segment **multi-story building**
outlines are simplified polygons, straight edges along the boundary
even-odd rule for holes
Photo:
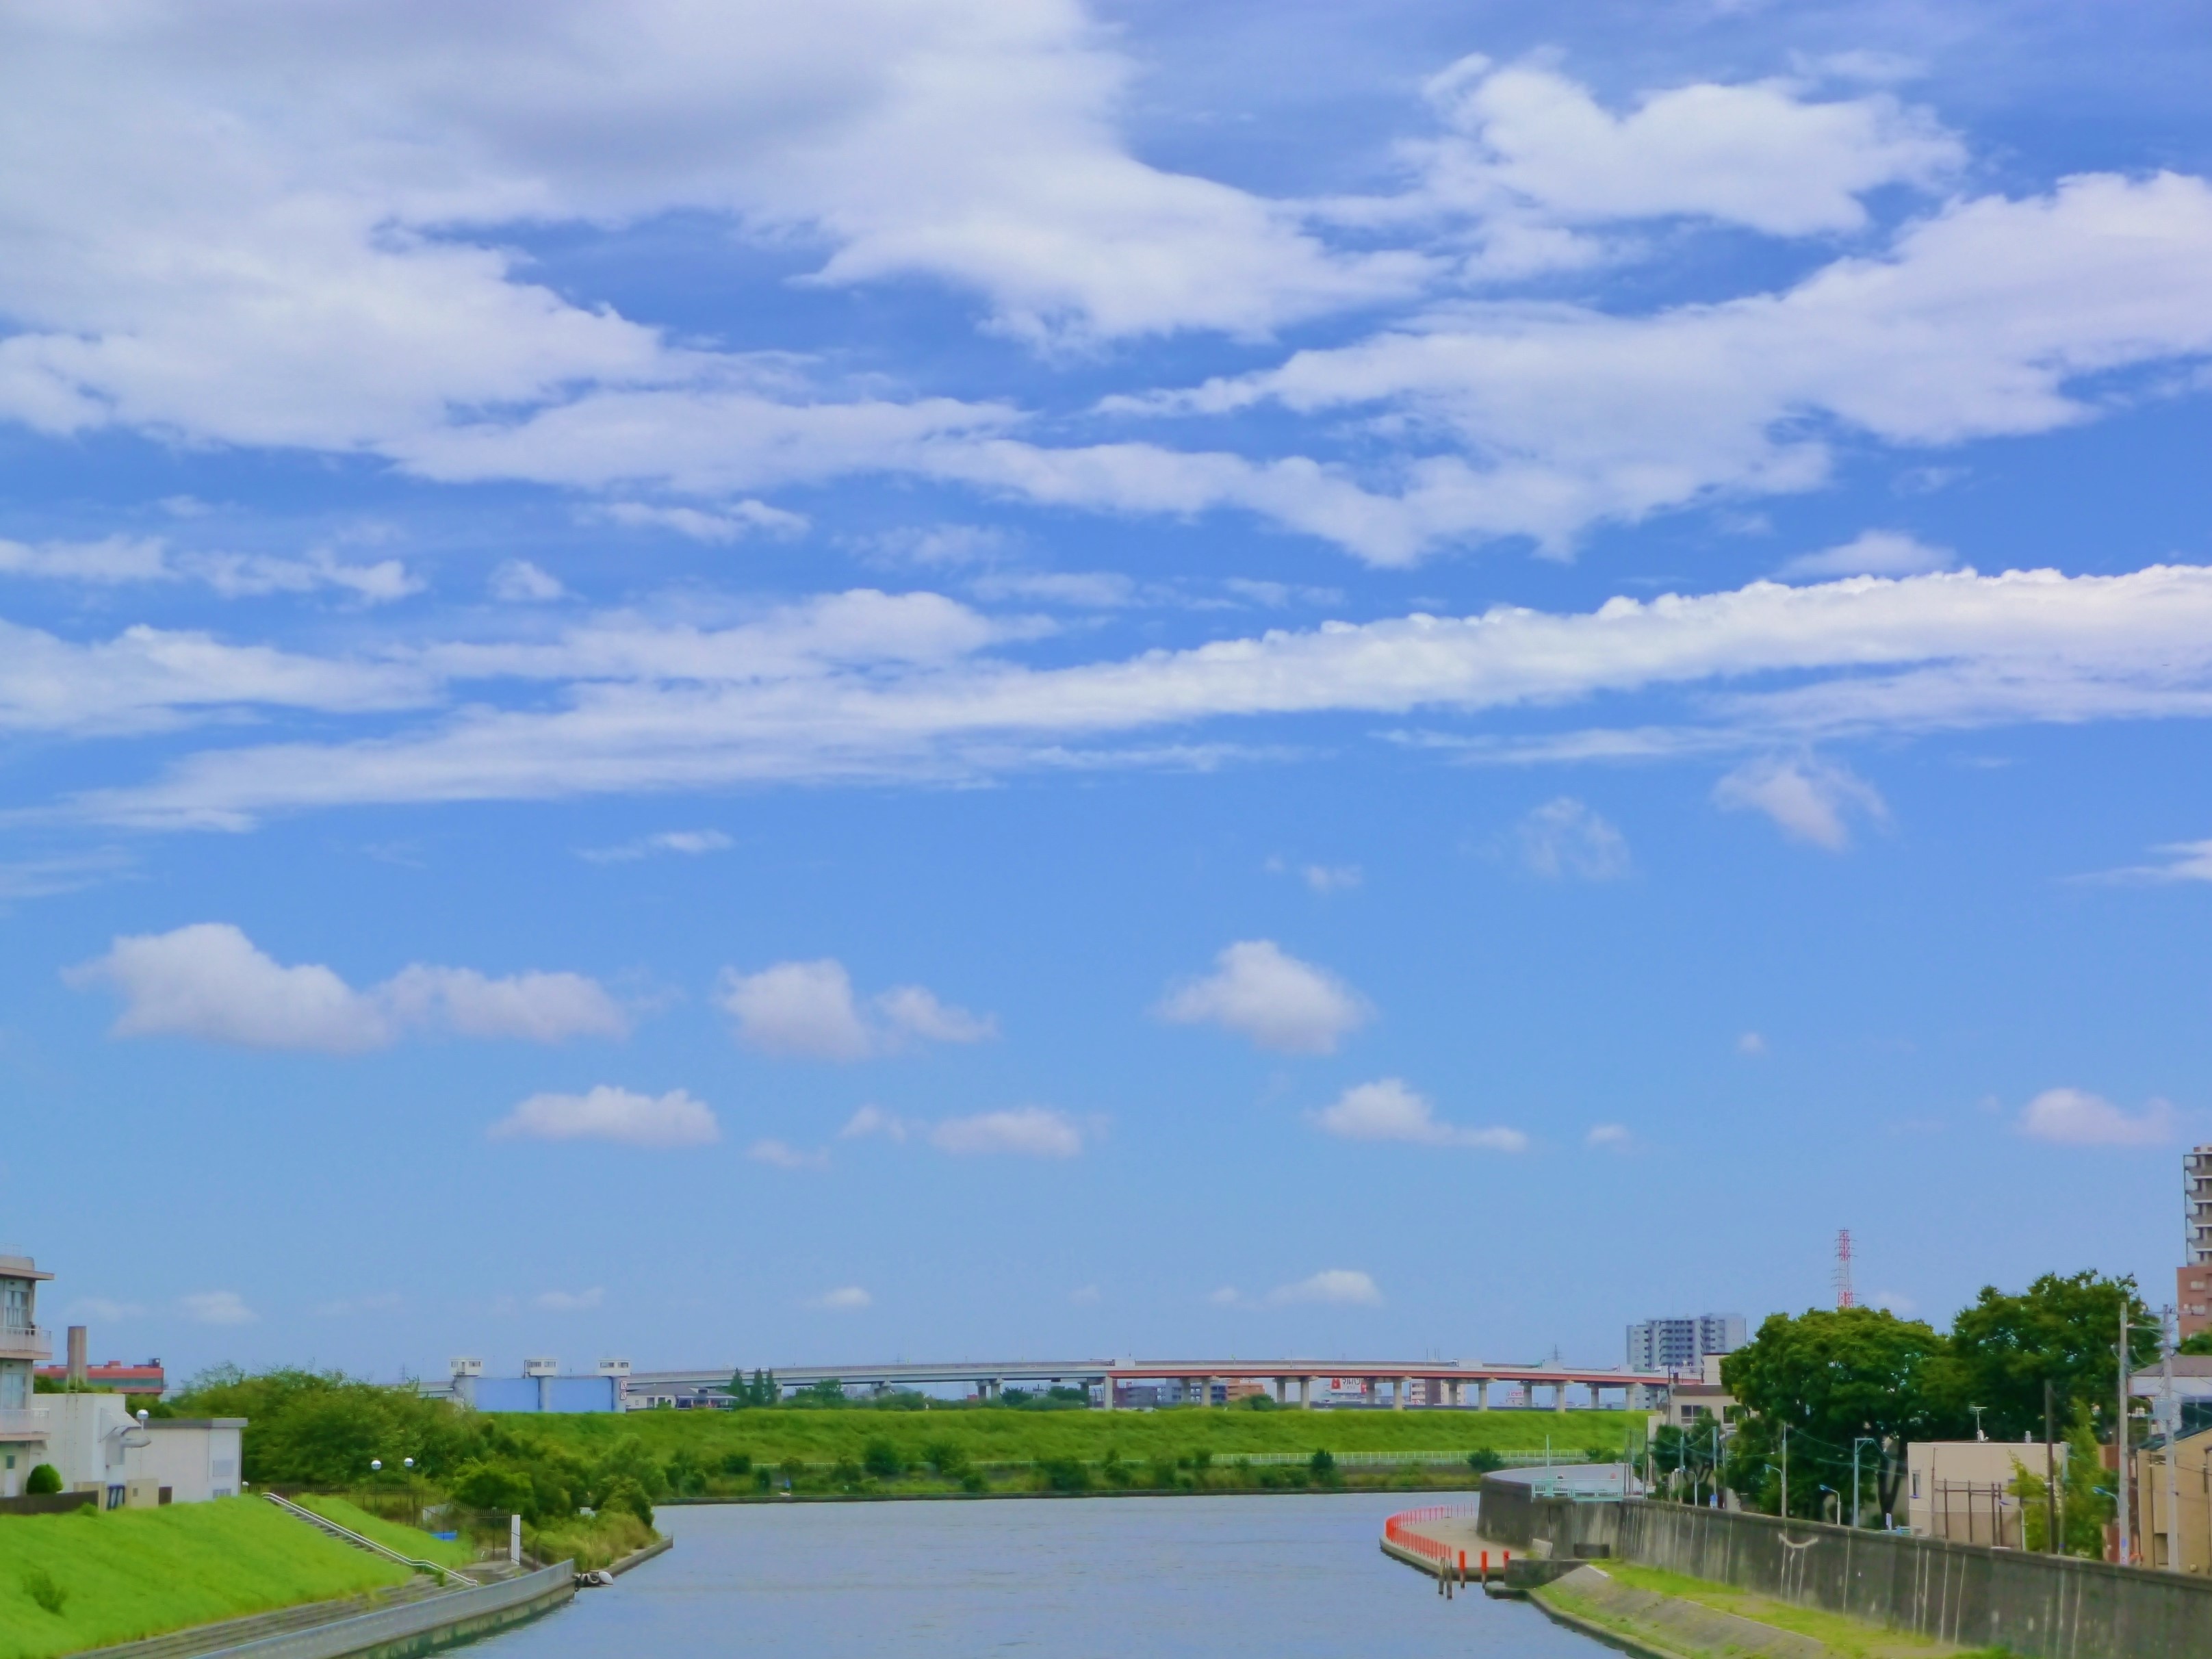
[[[1698,1373],[1705,1358],[1730,1352],[1746,1344],[1746,1319],[1740,1314],[1711,1314],[1692,1317],[1654,1318],[1627,1328],[1626,1359],[1630,1370]]]
[[[2177,1271],[2177,1304],[2182,1339],[2212,1328],[2212,1145],[2200,1146],[2184,1154],[2185,1264]]]
[[[52,1279],[27,1256],[0,1255],[0,1498],[18,1496],[46,1439],[47,1413],[35,1403],[33,1377],[37,1363],[51,1357],[51,1342],[35,1320],[38,1285]]]

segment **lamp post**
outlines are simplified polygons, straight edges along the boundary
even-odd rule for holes
[[[1858,1437],[1854,1439],[1852,1446],[1852,1473],[1853,1488],[1852,1523],[1853,1529],[1860,1529],[1862,1523],[1861,1490],[1859,1471],[1859,1448],[1863,1445],[1880,1443],[1878,1438],[1869,1437]]]

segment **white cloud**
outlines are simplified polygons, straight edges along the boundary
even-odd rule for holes
[[[1827,580],[1856,575],[1909,576],[1957,568],[1960,561],[1953,549],[1926,544],[1906,533],[1871,529],[1844,544],[1791,558],[1777,573],[1784,579]]]
[[[1318,1304],[1339,1305],[1379,1305],[1383,1299],[1373,1279],[1366,1272],[1339,1268],[1321,1271],[1303,1280],[1275,1288],[1266,1298],[1270,1304]]]
[[[1572,797],[1560,796],[1533,810],[1520,823],[1514,834],[1523,865],[1533,872],[1551,878],[1568,877],[1593,881],[1614,879],[1628,875],[1632,863],[1626,841],[1617,828],[1584,803]]]
[[[576,1036],[619,1037],[629,1031],[629,1016],[594,981],[570,973],[528,973],[495,981],[474,970],[415,964],[368,992],[356,991],[326,965],[282,966],[258,948],[234,924],[201,922],[162,934],[118,937],[106,955],[64,971],[64,981],[78,990],[104,986],[116,992],[125,1004],[111,1030],[118,1036],[182,1036],[252,1048],[350,1053],[387,1046],[410,1027],[443,1029],[461,1036],[558,1042]]]
[[[395,559],[368,564],[346,563],[327,550],[317,550],[302,558],[211,551],[173,550],[164,538],[118,536],[88,543],[51,542],[33,545],[0,538],[0,574],[102,586],[136,583],[198,582],[224,598],[257,597],[275,593],[306,593],[331,587],[369,605],[389,602],[422,592],[425,585]]]
[[[2129,867],[2101,873],[2084,879],[2126,882],[2212,881],[2212,840],[2162,844],[2152,849],[2161,857],[2157,864]]]
[[[1270,939],[1232,943],[1217,956],[1214,973],[1173,989],[1157,1011],[1161,1018],[1179,1024],[1212,1024],[1246,1037],[1261,1048],[1291,1053],[1333,1053],[1342,1039],[1372,1017],[1364,1000],[1332,974],[1285,953]]]
[[[595,1310],[604,1305],[605,1296],[603,1287],[593,1287],[579,1291],[556,1290],[542,1292],[532,1298],[532,1305],[539,1310],[559,1313],[583,1312]]]
[[[747,1156],[753,1160],[786,1170],[827,1168],[830,1159],[825,1151],[805,1152],[778,1139],[764,1138],[755,1141],[747,1150]]]
[[[1034,1106],[944,1119],[930,1127],[927,1139],[939,1150],[957,1155],[1005,1153],[1042,1158],[1065,1158],[1078,1156],[1085,1147],[1082,1128],[1062,1113]]]
[[[1553,303],[1448,306],[1350,345],[1301,350],[1277,367],[1176,393],[1108,402],[1131,413],[1224,413],[1268,402],[1309,417],[1368,409],[1401,415],[1445,447],[1402,462],[1393,493],[1371,495],[1321,468],[1184,455],[1146,467],[1149,482],[1175,475],[1197,506],[1237,506],[1340,544],[1376,564],[1409,564],[1440,544],[1522,535],[1563,554],[1583,529],[1723,496],[1802,492],[1827,481],[1838,432],[1916,448],[2047,431],[2095,418],[2101,407],[2076,390],[2089,377],[2139,366],[2188,362],[2212,349],[2212,305],[2194,277],[2212,254],[2212,185],[2166,173],[2140,179],[2081,174],[2033,198],[1962,198],[1905,227],[1880,256],[1840,258],[1787,289],[1635,314]],[[1124,510],[1152,510],[1130,492]]]
[[[1225,1285],[1218,1288],[1208,1294],[1206,1300],[1211,1305],[1224,1307],[1239,1305],[1243,1300],[1236,1286]]]
[[[1885,1290],[1877,1292],[1870,1300],[1870,1304],[1894,1314],[1902,1318],[1909,1318],[1917,1312],[1918,1304],[1914,1297],[1906,1293],[1892,1290]]]
[[[662,854],[696,856],[728,850],[736,844],[728,835],[716,830],[660,831],[609,848],[579,849],[577,856],[594,864],[630,862]]]
[[[1887,805],[1873,787],[1842,766],[1806,757],[1790,759],[1772,757],[1748,762],[1724,776],[1716,787],[1712,799],[1723,810],[1753,810],[1765,815],[1790,838],[1838,853],[1851,843],[1850,818],[1859,816],[1879,825],[1888,821]]]
[[[1309,889],[1317,894],[1326,895],[1333,892],[1354,890],[1363,884],[1364,872],[1358,865],[1326,866],[1310,864],[1302,866],[1300,873]]]
[[[1085,1306],[1097,1305],[1101,1301],[1101,1293],[1098,1286],[1092,1285],[1080,1287],[1070,1292],[1069,1300],[1072,1305]]]
[[[94,1297],[78,1299],[70,1305],[70,1316],[89,1323],[103,1325],[121,1322],[143,1316],[149,1310],[144,1304]]]
[[[1754,1030],[1747,1030],[1740,1035],[1735,1045],[1738,1053],[1747,1057],[1764,1056],[1768,1051],[1768,1042],[1762,1034]]]
[[[493,599],[509,604],[549,603],[567,597],[568,590],[558,579],[528,560],[509,559],[495,568],[488,580],[488,590]]]
[[[1632,111],[1618,116],[1601,106],[1585,88],[1538,64],[1498,67],[1473,55],[1434,76],[1424,89],[1448,131],[1441,139],[1407,147],[1423,173],[1422,188],[1403,201],[1370,204],[1370,212],[1455,211],[1492,222],[1492,234],[1547,225],[1579,225],[1680,216],[1704,217],[1786,237],[1860,229],[1868,219],[1859,198],[1887,184],[1935,185],[1964,162],[1964,149],[1925,115],[1905,108],[1887,94],[1815,102],[1790,82],[1698,83],[1641,94]]]
[[[1526,763],[1796,749],[1869,734],[2212,714],[2212,567],[2159,566],[2119,575],[1952,573],[1609,601],[1591,612],[1546,613],[1505,606],[1467,617],[1413,617],[1270,632],[1182,649],[1038,669],[989,653],[1006,629],[938,595],[836,594],[714,634],[607,617],[544,645],[444,646],[404,666],[293,659],[305,680],[376,675],[380,687],[467,679],[566,682],[558,706],[464,710],[354,742],[234,743],[189,757],[154,784],[80,798],[77,811],[132,825],[241,825],[268,811],[372,802],[518,799],[847,781],[970,779],[1021,767],[1182,763],[1222,751],[1186,732],[1200,722],[1352,713],[1489,720],[1489,731],[1386,732],[1469,762]],[[224,651],[178,653],[186,682],[138,695],[109,647],[67,647],[0,623],[0,728],[78,729],[99,720],[169,719],[179,707],[283,705],[283,695],[253,684],[232,691],[198,683],[233,672]],[[1515,732],[1517,714],[1634,693],[1661,703],[1651,725]],[[1165,727],[1169,747],[1099,747]]]
[[[581,1095],[541,1093],[525,1099],[487,1132],[492,1139],[602,1140],[652,1149],[671,1149],[709,1145],[720,1139],[720,1127],[711,1109],[681,1089],[654,1097],[603,1084]]]
[[[237,1291],[225,1290],[189,1293],[179,1298],[179,1307],[184,1316],[196,1323],[221,1327],[236,1327],[257,1322],[258,1316],[248,1307]]]
[[[975,1016],[962,1009],[942,1003],[932,992],[918,985],[896,988],[879,995],[875,1005],[893,1030],[927,1041],[965,1044],[988,1040],[997,1034],[995,1018]]]
[[[896,988],[875,1000],[879,1022],[866,1017],[855,999],[849,974],[840,962],[828,958],[778,963],[750,975],[726,969],[716,1000],[737,1020],[738,1041],[767,1054],[848,1062],[896,1051],[908,1038],[941,1042],[972,1043],[996,1035],[995,1021],[948,1005],[919,985]]]
[[[809,522],[803,515],[776,508],[753,499],[732,502],[711,511],[681,506],[658,506],[627,501],[610,503],[592,510],[592,516],[628,527],[664,530],[703,543],[726,543],[763,532],[786,537],[803,532]]]
[[[1529,1144],[1526,1133],[1509,1127],[1472,1128],[1445,1123],[1436,1117],[1432,1103],[1395,1077],[1348,1087],[1334,1103],[1314,1115],[1314,1122],[1327,1133],[1346,1139],[1402,1142],[1434,1146],[1465,1147],[1510,1152],[1523,1152]]]
[[[2033,1139],[2061,1145],[2084,1146],[2148,1147],[2170,1144],[2180,1131],[2176,1112],[2168,1102],[2154,1098],[2140,1115],[2130,1115],[2105,1097],[2071,1087],[2058,1087],[2039,1093],[2023,1109],[2015,1124],[2020,1133]]]
[[[832,1311],[856,1311],[867,1309],[872,1305],[872,1298],[867,1291],[859,1286],[846,1286],[831,1290],[814,1299],[809,1305],[817,1309]]]
[[[908,1139],[908,1127],[903,1121],[872,1104],[867,1104],[859,1108],[840,1132],[840,1139],[856,1139],[878,1135],[902,1144]]]
[[[1620,1124],[1603,1124],[1592,1127],[1585,1137],[1585,1144],[1591,1148],[1617,1151],[1626,1150],[1633,1145],[1635,1137],[1626,1127]]]

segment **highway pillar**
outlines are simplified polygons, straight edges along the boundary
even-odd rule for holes
[[[1115,1394],[1115,1378],[1109,1371],[1103,1377],[1102,1382],[1102,1401],[1103,1409],[1110,1411],[1116,1409]]]
[[[1209,1407],[1213,1403],[1214,1389],[1218,1379],[1208,1376],[1202,1382],[1201,1404]]]
[[[1313,1403],[1312,1396],[1314,1379],[1309,1375],[1297,1379],[1298,1386],[1298,1404],[1302,1409],[1310,1409]]]
[[[1402,1376],[1395,1379],[1393,1392],[1393,1409],[1402,1410],[1407,1406],[1410,1379]]]
[[[1553,1405],[1555,1412],[1565,1413],[1566,1409],[1566,1385],[1563,1381],[1554,1384],[1554,1394]]]
[[[1490,1407],[1487,1393],[1490,1383],[1489,1379],[1484,1378],[1477,1381],[1477,1409],[1487,1412]]]
[[[1289,1390],[1289,1378],[1279,1376],[1273,1379],[1274,1398],[1276,1403],[1279,1407],[1287,1404]]]

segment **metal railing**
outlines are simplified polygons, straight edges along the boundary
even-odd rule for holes
[[[433,1575],[446,1583],[473,1588],[478,1582],[442,1564],[406,1556],[318,1512],[266,1490],[262,1496],[287,1512],[356,1547],[418,1571]]]

